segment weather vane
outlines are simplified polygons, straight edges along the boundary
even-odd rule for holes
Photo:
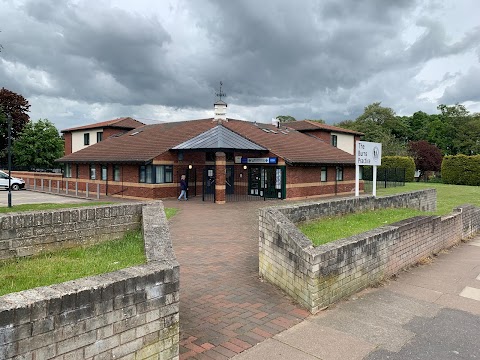
[[[222,100],[222,97],[226,97],[226,94],[222,92],[222,86],[223,84],[221,80],[220,83],[220,88],[218,93],[216,93],[216,96],[218,96],[220,101]]]

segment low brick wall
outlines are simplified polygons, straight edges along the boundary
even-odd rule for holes
[[[128,203],[55,210],[0,214],[0,259],[34,255],[42,252],[120,238],[124,235],[126,231],[140,228],[143,203]]]
[[[396,273],[403,268],[415,264],[419,260],[450,246],[480,231],[480,209],[469,205],[460,207],[448,216],[420,216],[354,236],[316,247],[311,242],[294,224],[299,221],[310,220],[334,214],[342,214],[382,207],[402,207],[408,205],[416,208],[433,210],[436,206],[435,191],[418,192],[382,198],[346,199],[272,208],[261,209],[259,215],[259,272],[262,277],[279,287],[310,311],[314,313],[342,298],[374,284]]]
[[[7,295],[0,297],[0,359],[151,359],[178,359],[179,325],[179,267],[172,249],[168,228],[162,204],[158,202],[146,205],[129,204],[130,208],[143,210],[143,227],[148,263],[114,272],[80,279],[46,287],[41,287]]]

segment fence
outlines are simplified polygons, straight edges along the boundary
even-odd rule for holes
[[[51,179],[35,178],[37,179],[25,178],[25,189],[50,193],[54,194],[69,195],[78,197],[83,196],[87,198],[93,198],[100,199],[100,184],[83,183],[85,190],[79,190],[79,182],[74,180],[58,179]]]
[[[405,186],[406,170],[405,168],[377,168],[377,188],[385,188],[401,186]],[[373,187],[373,167],[367,166],[363,166],[363,178],[365,186],[365,192],[371,192]]]

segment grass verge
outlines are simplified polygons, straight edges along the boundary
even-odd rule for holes
[[[321,245],[339,239],[351,236],[368,231],[381,226],[390,224],[419,215],[424,215],[425,213],[418,210],[401,208],[403,209],[385,209],[345,215],[341,216],[329,217],[299,225],[299,229],[312,241],[315,246]]]
[[[122,239],[109,241],[88,247],[80,247],[43,254],[27,258],[19,258],[0,261],[0,296],[9,293],[16,292],[40,286],[46,286],[84,277],[105,273],[140,264],[145,263],[144,247],[143,238],[140,230],[126,233]]]
[[[443,215],[452,212],[453,208],[463,204],[470,204],[480,206],[480,186],[474,186],[452,185],[436,183],[413,182],[411,183],[406,183],[405,186],[393,188],[381,189],[377,189],[377,196],[381,196],[420,190],[431,188],[435,188],[437,192],[437,210],[434,214]]]
[[[100,244],[57,251],[26,258],[18,258],[0,261],[0,296],[11,293],[42,286],[46,286],[80,278],[114,271],[124,268],[145,263],[144,244],[142,232],[139,230],[126,233],[122,239],[109,241]],[[110,204],[105,202],[91,202],[83,204],[32,204],[20,205],[13,211],[23,211],[17,208],[22,206],[24,211],[43,210],[84,206]],[[172,218],[179,210],[175,208],[165,208],[166,218]]]
[[[361,233],[383,225],[391,224],[398,221],[419,215],[444,215],[449,213],[457,206],[468,203],[473,205],[480,206],[480,187],[442,184],[438,183],[431,183],[413,182],[401,187],[377,189],[377,196],[389,195],[433,188],[437,189],[437,211],[433,213],[427,213],[412,209],[387,209],[335,217],[324,218],[318,221],[314,221],[299,225],[299,229],[317,246],[329,242]]]

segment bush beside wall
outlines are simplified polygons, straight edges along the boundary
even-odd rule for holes
[[[386,168],[406,168],[405,179],[406,182],[410,182],[414,181],[415,169],[415,163],[413,157],[399,156],[382,156],[382,165],[377,169],[380,170]]]

